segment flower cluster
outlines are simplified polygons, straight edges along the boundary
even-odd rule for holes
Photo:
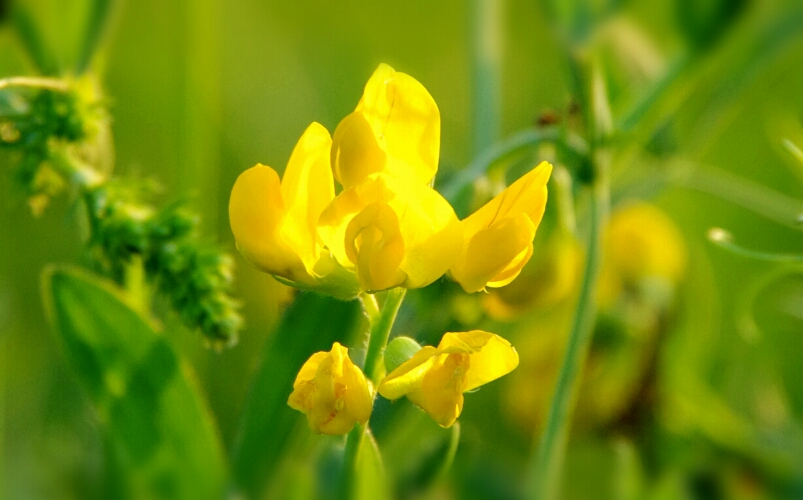
[[[422,288],[446,274],[471,293],[508,284],[515,278],[532,255],[534,235],[544,213],[551,165],[543,162],[465,220],[459,221],[450,203],[431,187],[438,167],[440,140],[440,114],[432,97],[418,81],[383,64],[372,75],[354,112],[343,119],[332,135],[317,122],[307,128],[292,153],[282,179],[272,168],[259,164],[241,174],[232,189],[229,208],[230,222],[239,251],[249,263],[288,284],[344,298],[352,298],[362,291],[372,293],[396,287]]]
[[[397,338],[406,346],[414,345],[416,353],[408,351],[404,358],[411,356],[394,369],[379,383],[378,392],[385,398],[394,400],[404,396],[429,414],[441,426],[450,428],[462,411],[464,394],[509,373],[517,367],[519,362],[518,354],[509,342],[494,334],[478,330],[468,332],[446,333],[437,348],[430,346],[421,347],[406,336]],[[349,432],[356,423],[364,424],[370,418],[375,392],[371,383],[349,357],[347,349],[336,342],[330,352],[317,352],[303,365],[294,384],[294,390],[287,401],[290,406],[304,413],[313,432],[325,434],[344,434]],[[393,342],[387,350],[394,350]]]

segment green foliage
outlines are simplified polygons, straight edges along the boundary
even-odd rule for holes
[[[354,500],[388,500],[391,498],[389,485],[379,448],[370,430],[364,437],[358,459],[356,464],[357,468],[357,482]]]
[[[227,475],[222,447],[206,404],[201,397],[188,367],[178,358],[169,342],[152,328],[145,319],[127,305],[125,296],[111,284],[79,271],[63,268],[51,268],[44,275],[44,297],[57,341],[67,362],[85,390],[110,438],[125,485],[126,499],[221,499]]]
[[[199,329],[214,346],[218,347],[235,344],[243,321],[238,313],[239,305],[230,295],[233,283],[232,261],[229,256],[198,242],[198,217],[180,204],[173,204],[155,213],[150,206],[140,204],[137,191],[119,181],[89,190],[85,197],[91,226],[90,248],[106,273],[123,283],[127,268],[141,261],[149,282],[167,298],[189,329]]]

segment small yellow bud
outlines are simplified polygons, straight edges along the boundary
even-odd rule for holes
[[[370,381],[366,379],[362,371],[349,358],[347,349],[335,341],[330,352],[318,352],[312,355],[302,367],[294,383],[294,389],[288,400],[288,405],[306,415],[311,430],[318,434],[341,435],[348,433],[356,423],[365,424],[370,417],[373,403],[373,392]]]
[[[509,373],[518,366],[519,358],[515,349],[504,339],[494,334],[478,330],[468,332],[446,333],[437,348],[430,346],[424,347],[385,377],[379,385],[379,394],[388,399],[395,399],[404,396],[431,415],[436,422],[443,427],[451,427],[462,411],[464,400],[463,394]]]
[[[509,186],[501,193],[462,222],[463,234],[463,250],[449,272],[452,278],[460,284],[467,293],[482,291],[487,287],[502,287],[513,281],[519,274],[532,255],[534,235],[543,216],[547,199],[547,183],[553,167],[547,162],[542,162],[539,166]]]

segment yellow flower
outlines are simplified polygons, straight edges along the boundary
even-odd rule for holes
[[[317,122],[307,128],[294,149],[281,182],[278,175],[272,168],[259,164],[239,176],[232,190],[229,206],[230,223],[238,249],[245,259],[257,268],[304,288],[317,288],[332,294],[346,297],[355,295],[358,290],[354,278],[337,265],[317,233],[318,218],[325,208],[334,198],[334,185],[329,159],[331,139],[327,130]]]
[[[322,214],[319,223],[319,234],[341,266],[356,273],[361,288],[371,292],[402,286],[406,288],[418,288],[428,285],[444,274],[452,264],[462,245],[462,232],[454,211],[447,201],[432,188],[405,177],[396,177],[386,173],[374,173],[358,184],[343,191]]]
[[[383,172],[399,177],[409,178],[421,184],[428,184],[437,172],[440,141],[440,116],[436,103],[423,85],[409,75],[394,71],[389,65],[381,64],[366,84],[363,95],[355,111],[342,120],[335,130],[331,152],[331,161],[335,178],[346,188],[357,185],[371,174]]]
[[[370,384],[360,369],[349,358],[347,349],[335,341],[330,352],[318,352],[312,355],[302,367],[294,383],[294,389],[288,400],[288,405],[306,415],[311,430],[316,433],[334,435],[347,434],[357,423],[365,424],[370,417],[373,403],[373,391]]]
[[[489,287],[502,287],[514,280],[531,257],[533,250],[533,239],[544,212],[547,199],[547,185],[552,169],[549,163],[543,162],[533,170],[509,186],[499,195],[461,222],[463,230],[463,248],[459,257],[450,270],[451,277],[461,285],[466,292],[473,293]]]
[[[380,384],[378,390],[383,397],[392,400],[404,396],[431,415],[440,426],[448,427],[453,424],[462,411],[464,398],[463,394],[509,373],[518,366],[519,358],[515,349],[504,339],[494,334],[478,330],[468,332],[446,333],[437,348],[425,346],[411,358],[387,375]]]
[[[687,259],[686,248],[682,235],[671,219],[656,207],[644,202],[635,202],[627,205],[615,212],[612,216],[605,234],[605,248],[603,265],[601,270],[598,297],[602,306],[612,303],[625,287],[634,285],[643,278],[657,278],[664,281],[669,285],[676,285],[682,278],[685,272]]]

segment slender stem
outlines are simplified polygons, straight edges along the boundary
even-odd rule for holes
[[[364,373],[371,381],[375,388],[378,384],[382,371],[379,364],[383,357],[383,352],[406,292],[405,288],[395,288],[388,291],[383,305],[377,314],[373,315],[369,313],[370,325],[369,341],[363,368]],[[348,435],[346,442],[344,453],[342,484],[339,492],[341,499],[348,500],[352,498],[356,482],[357,464],[361,447],[368,427],[368,423],[356,425]],[[368,298],[363,297],[363,303],[372,303]]]
[[[376,385],[379,383],[379,376],[381,372],[379,363],[382,358],[382,352],[387,344],[390,332],[396,318],[399,309],[406,293],[406,289],[398,287],[387,292],[387,296],[378,317],[371,324],[370,336],[364,364],[363,370],[367,377]]]
[[[500,125],[500,78],[502,30],[502,0],[471,0],[473,32],[472,36],[474,65],[473,105],[474,142],[475,154],[479,154],[497,141]]]
[[[540,500],[552,500],[558,497],[558,489],[561,477],[561,471],[570,428],[572,410],[578,384],[579,375],[589,350],[596,314],[596,288],[602,256],[601,250],[602,230],[606,224],[608,213],[608,189],[607,182],[600,180],[592,186],[592,194],[589,207],[591,224],[586,263],[577,306],[563,362],[560,370],[546,423],[529,476],[531,481],[529,498]]]
[[[69,91],[69,85],[63,80],[55,78],[37,77],[10,77],[8,78],[0,79],[0,90],[10,87],[19,87],[42,88],[64,92]]]

